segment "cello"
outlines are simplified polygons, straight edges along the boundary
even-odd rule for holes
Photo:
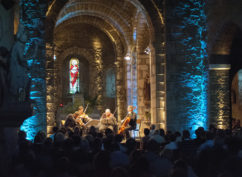
[[[128,115],[122,124],[118,131],[118,134],[122,134],[123,133],[125,129],[128,125],[131,119]]]

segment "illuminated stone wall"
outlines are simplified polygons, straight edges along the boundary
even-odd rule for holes
[[[47,132],[48,134],[52,132],[53,126],[54,126],[56,122],[55,117],[55,113],[58,105],[57,101],[58,99],[57,94],[57,90],[56,86],[57,86],[56,82],[57,82],[55,66],[54,63],[55,63],[54,56],[54,48],[53,44],[47,43],[46,46],[46,112],[47,128]]]
[[[30,69],[28,74],[31,80],[30,91],[30,99],[32,103],[33,111],[33,116],[25,120],[22,125],[21,130],[27,131],[27,139],[33,139],[38,131],[46,131],[46,98],[45,75],[45,42],[44,38],[45,33],[44,22],[46,10],[46,4],[44,1],[20,0],[21,13],[20,20],[24,25],[27,30],[28,40],[24,52],[24,56],[28,65]]]
[[[208,63],[207,57],[206,31],[207,31],[206,22],[207,24],[205,11],[206,0],[182,0],[170,1],[166,1],[167,45],[167,101],[167,130],[176,130],[181,131],[187,128],[194,136],[194,130],[201,126],[206,128],[208,119],[207,106]]]
[[[166,31],[164,18],[165,16],[165,0],[153,0],[149,1],[145,0],[139,0],[148,12],[152,25],[154,29],[153,34],[152,44],[150,46],[151,52],[149,57],[150,61],[150,74],[151,96],[151,123],[156,125],[157,128],[162,128],[166,129],[166,60],[167,62],[166,55],[166,34],[165,36]]]
[[[101,48],[96,48],[94,54],[95,52],[94,58],[95,56],[94,60],[96,73],[95,79],[96,87],[97,105],[97,109],[101,112],[103,112],[105,108],[103,106],[103,100],[104,88],[104,84],[103,80],[104,76],[103,69],[102,50]]]
[[[209,80],[210,80],[209,84],[210,94],[210,112],[209,110],[210,123],[216,125],[218,128],[223,129],[229,128],[230,120],[229,120],[231,112],[230,103],[230,70],[225,68],[211,67],[211,65],[210,64]]]

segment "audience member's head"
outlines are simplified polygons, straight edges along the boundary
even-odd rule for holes
[[[46,138],[46,134],[42,131],[39,131],[35,137],[34,139],[34,143],[37,144],[44,144]]]
[[[150,128],[151,130],[155,130],[156,127],[153,123]]]
[[[182,137],[184,141],[185,140],[189,140],[190,138],[190,132],[188,130],[184,130],[183,133]]]
[[[20,130],[18,133],[18,137],[19,141],[22,141],[26,139],[26,132]]]
[[[145,128],[144,131],[144,135],[147,136],[149,135],[150,131],[148,128]]]
[[[160,135],[161,136],[165,137],[163,136],[165,136],[165,132],[164,129],[159,129]]]
[[[175,162],[174,165],[172,172],[172,173],[171,177],[187,177],[188,175],[188,167],[185,161],[181,160],[179,160]]]

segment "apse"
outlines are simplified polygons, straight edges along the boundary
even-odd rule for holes
[[[85,99],[93,100],[96,99],[96,105],[94,106],[100,107],[100,115],[104,108],[108,106],[111,110],[115,110],[115,82],[116,76],[115,66],[116,54],[111,40],[103,31],[92,25],[85,23],[74,23],[76,22],[66,25],[65,24],[58,26],[55,30],[55,34],[54,38],[56,46],[56,58],[55,65],[57,68],[57,78],[59,82],[58,88],[61,88],[58,95],[59,101],[65,105],[76,95],[81,95],[85,101]],[[110,89],[110,85],[111,83],[114,88]],[[87,103],[83,103],[84,106]]]

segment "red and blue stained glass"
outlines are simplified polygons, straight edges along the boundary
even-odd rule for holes
[[[70,84],[69,82],[70,94],[74,94],[78,92],[79,92],[79,60],[77,59],[71,59],[70,61],[69,70]]]

